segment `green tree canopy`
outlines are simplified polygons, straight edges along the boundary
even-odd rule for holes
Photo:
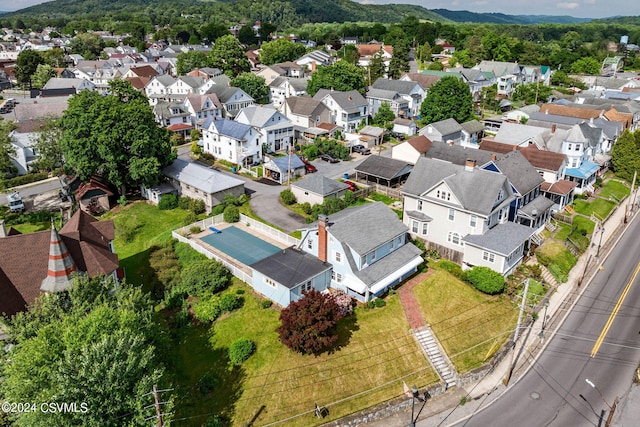
[[[640,171],[640,131],[631,132],[626,130],[619,137],[613,147],[612,154],[612,163],[614,171],[618,177],[631,181],[636,171]]]
[[[342,59],[352,64],[357,65],[359,61],[360,57],[357,46],[353,44],[347,44],[342,47],[338,53],[342,55]]]
[[[386,65],[383,57],[381,52],[379,51],[370,59],[369,64],[367,70],[366,78],[369,86],[373,84],[377,79],[385,76],[386,72]]]
[[[177,57],[176,66],[176,71],[178,75],[184,75],[196,68],[201,68],[209,66],[209,58],[206,53],[196,50],[185,52],[179,53]]]
[[[251,25],[243,25],[239,31],[238,35],[238,39],[242,44],[247,45],[256,45],[258,38],[255,33]]]
[[[521,84],[516,87],[512,96],[513,101],[517,101],[524,100],[526,104],[535,104],[541,102],[547,102],[548,99],[552,92],[551,87],[543,84],[529,83],[531,84]]]
[[[405,73],[409,71],[409,48],[407,43],[403,40],[399,40],[394,46],[393,55],[389,64],[388,77],[394,79],[398,79]]]
[[[209,54],[210,66],[221,69],[228,77],[235,77],[241,73],[250,71],[250,66],[248,60],[244,54],[244,50],[238,40],[232,35],[225,35],[217,39]]]
[[[373,118],[373,124],[379,126],[384,127],[384,128],[388,127],[389,123],[395,119],[395,115],[391,109],[388,102],[382,102],[378,110]]]
[[[473,99],[468,85],[460,78],[453,76],[444,76],[430,88],[420,108],[421,119],[424,124],[427,124],[451,118],[455,119],[459,123],[466,122],[472,118],[473,106]]]
[[[332,89],[341,91],[357,90],[364,95],[365,89],[365,82],[363,72],[361,68],[355,65],[349,63],[343,60],[340,60],[333,64],[325,67],[319,67],[317,71],[312,74],[307,86],[307,93],[312,96],[316,94],[318,90],[322,88],[327,89]]]
[[[571,66],[571,73],[580,74],[599,75],[601,66],[599,61],[592,57],[584,57],[576,60]]]
[[[168,131],[158,126],[154,119],[151,109],[145,96],[134,89],[129,82],[118,80],[110,82],[110,94],[104,96],[92,91],[83,91],[69,100],[68,109],[64,112],[60,123],[63,130],[63,136],[60,142],[66,165],[77,173],[81,180],[88,180],[93,174],[98,174],[121,189],[123,195],[127,186],[136,187],[141,184],[148,186],[157,183],[161,175],[161,170],[176,158],[172,150]]]
[[[283,62],[292,61],[305,54],[306,50],[305,46],[299,43],[295,43],[288,39],[283,38],[261,44],[260,59],[263,64],[270,65]]]
[[[209,23],[200,27],[200,33],[202,38],[207,40],[211,42],[215,42],[218,38],[230,34],[230,33],[226,25],[214,23]]]
[[[39,154],[33,164],[33,168],[39,171],[45,171],[50,172],[62,166],[63,162],[63,155],[60,145],[60,141],[62,137],[62,130],[59,124],[59,119],[51,117],[46,117],[42,122],[40,131],[34,139],[35,145],[35,151]]]
[[[266,84],[264,78],[249,72],[245,72],[236,77],[231,80],[231,85],[240,88],[258,102],[268,101],[269,93],[269,88]]]
[[[40,410],[15,414],[14,425],[33,427],[82,425],[97,426],[144,425],[145,419],[156,413],[147,407],[154,402],[149,394],[154,384],[160,385],[165,369],[157,355],[165,351],[162,334],[154,317],[153,303],[138,289],[122,283],[117,287],[111,278],[101,277],[90,279],[84,277],[75,279],[74,286],[67,292],[42,295],[28,311],[15,315],[7,324],[8,333],[14,346],[9,353],[2,352],[0,394],[6,400],[18,402],[52,403],[77,402],[78,412],[45,412]],[[163,395],[163,401],[171,401],[171,395],[167,393]],[[170,412],[171,404],[162,408]],[[83,402],[87,410],[81,411]]]
[[[84,59],[88,59],[90,60],[98,58],[105,46],[105,41],[98,35],[86,33],[80,33],[73,38],[70,43],[70,47],[73,53],[82,55]]]
[[[43,87],[49,80],[57,75],[55,71],[51,65],[47,64],[39,64],[37,67],[35,72],[32,76],[32,86],[39,89]]]
[[[11,121],[3,120],[0,123],[0,179],[5,179],[16,173],[17,169],[12,160],[12,158],[17,154],[11,140],[10,134],[16,127],[15,123]]]
[[[19,84],[23,84],[31,86],[33,74],[36,72],[38,65],[43,64],[44,60],[41,54],[37,51],[28,49],[30,50],[24,50],[19,53],[16,61],[15,72],[16,78]]]

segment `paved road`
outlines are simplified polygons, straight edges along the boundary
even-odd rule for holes
[[[51,179],[49,180],[43,181],[36,183],[30,184],[19,189],[19,193],[23,199],[27,199],[46,193],[56,190],[56,191],[60,190],[61,186],[59,179]],[[2,193],[0,196],[0,204],[7,204],[6,194]]]
[[[604,421],[615,398],[625,396],[629,390],[640,359],[640,348],[638,341],[640,326],[640,280],[637,276],[640,269],[640,240],[636,237],[640,231],[640,221],[634,221],[629,227],[580,298],[562,326],[528,373],[504,395],[486,409],[457,425],[464,426],[509,426],[527,427],[550,426],[597,426],[602,409],[606,411]],[[594,347],[607,323],[611,327],[594,357],[590,357]],[[610,316],[616,306],[620,310],[610,323]],[[596,388],[590,386],[586,379],[590,380]],[[621,296],[626,294],[626,298],[620,303]]]

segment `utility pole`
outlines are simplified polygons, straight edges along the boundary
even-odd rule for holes
[[[520,307],[520,310],[516,327],[513,344],[511,360],[510,365],[511,366],[506,378],[505,379],[505,385],[508,385],[513,371],[515,367],[514,364],[516,352],[516,347],[519,336],[522,318],[523,316],[526,300],[528,294],[528,290],[530,278],[525,281],[525,287]],[[523,344],[524,347],[524,341]]]
[[[154,384],[151,392],[147,393],[142,396],[147,396],[152,394],[154,398],[154,403],[144,407],[143,409],[147,409],[155,406],[156,415],[145,418],[145,422],[155,418],[157,419],[157,427],[163,427],[163,417],[170,415],[172,413],[163,413],[161,407],[164,403],[165,404],[170,402],[168,401],[161,402],[159,398],[159,393],[174,390],[170,389],[158,390],[157,386],[158,385]]]
[[[161,411],[159,398],[158,395],[157,385],[155,383],[153,386],[153,392],[154,398],[157,417],[157,426],[159,427],[163,427],[162,411]]]
[[[629,211],[633,211],[634,195],[634,189],[637,176],[637,169],[634,173],[631,189],[631,191],[629,197],[629,201],[625,209],[625,218],[624,222],[627,223],[627,216],[629,212]]]

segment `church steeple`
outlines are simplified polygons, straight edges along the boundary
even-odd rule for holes
[[[47,277],[41,283],[40,289],[44,292],[59,292],[68,289],[72,283],[72,275],[76,270],[76,266],[74,261],[52,222],[51,233],[50,246],[48,262],[48,270]]]

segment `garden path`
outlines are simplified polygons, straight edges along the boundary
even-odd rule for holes
[[[411,329],[416,329],[425,326],[426,324],[417,301],[412,291],[413,288],[434,272],[430,268],[427,272],[421,273],[415,276],[402,286],[398,291],[399,297],[405,313],[410,325]]]

